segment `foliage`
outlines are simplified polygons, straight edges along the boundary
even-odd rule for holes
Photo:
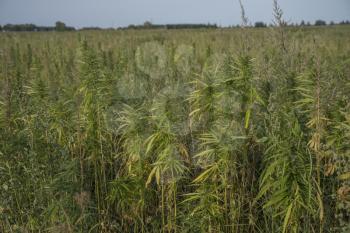
[[[0,232],[213,232],[260,232],[312,232],[344,233],[349,231],[350,214],[349,209],[350,182],[349,178],[350,102],[350,31],[348,26],[287,28],[278,4],[274,0],[275,28],[261,29],[250,28],[245,13],[242,28],[215,30],[100,31],[88,30],[77,33],[0,33]]]

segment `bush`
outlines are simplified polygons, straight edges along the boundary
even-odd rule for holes
[[[267,25],[263,22],[256,22],[255,25],[256,28],[260,28],[267,27]]]
[[[324,26],[328,24],[324,21],[322,20],[316,20],[315,22],[315,26]]]

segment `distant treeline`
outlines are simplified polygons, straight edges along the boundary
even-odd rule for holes
[[[0,31],[74,31],[78,29],[73,28],[75,27],[66,26],[66,24],[58,20],[54,26],[38,26],[34,24],[12,24],[0,25]],[[216,24],[153,24],[147,20],[143,25],[131,25],[124,27],[117,28],[117,30],[136,29],[197,29],[204,29],[213,28],[211,29],[222,28]],[[306,22],[304,20],[299,23],[301,24],[295,23],[291,23],[285,26],[315,26],[338,25],[343,25],[350,24],[350,20],[343,21],[336,23],[332,21],[328,24],[325,20],[316,20],[314,23]],[[254,25],[250,25],[250,27],[262,28],[263,27],[268,27],[268,26],[272,27],[275,25],[269,24],[269,25],[261,21],[257,21]],[[114,28],[87,27],[84,27],[78,30],[102,30],[106,29],[111,30],[116,29]],[[240,25],[232,26],[233,27],[240,27]]]
[[[343,21],[338,22],[340,23],[335,23],[334,21],[330,21],[329,25],[326,21],[322,20],[316,20],[313,24],[309,22],[305,22],[303,19],[300,23],[301,24],[295,23],[286,24],[286,26],[290,26],[294,27],[301,26],[318,26],[335,25],[343,25],[350,24],[350,22],[349,20]],[[257,28],[261,27],[265,27],[269,26],[271,27],[275,26],[271,24],[268,25],[265,23],[261,21],[257,21],[259,22],[255,22],[254,27],[258,27]]]
[[[153,24],[147,21],[142,25],[129,25],[128,27],[118,28],[121,29],[192,29],[211,28],[218,28],[217,24]]]
[[[34,24],[7,24],[3,26],[0,25],[0,31],[72,31],[76,30],[74,27],[66,26],[66,24],[60,21],[55,22],[55,26],[38,26]]]

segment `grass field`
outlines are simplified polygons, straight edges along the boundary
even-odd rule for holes
[[[324,27],[293,27],[179,30],[140,30],[16,33],[0,33],[0,232],[95,232],[230,233],[291,232],[295,233],[350,232],[350,26],[328,26]]]

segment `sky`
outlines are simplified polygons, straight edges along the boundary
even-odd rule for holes
[[[215,23],[221,26],[235,25],[240,23],[240,9],[238,0],[0,0],[0,24],[3,25],[9,23],[15,24],[26,23],[32,23],[42,26],[53,26],[56,21],[63,21],[69,26],[73,26],[78,28],[91,26],[106,27],[123,27],[132,24],[141,24],[146,21],[150,21],[154,24],[193,23]],[[284,12],[284,19],[291,22],[299,22],[302,20],[313,22],[318,19],[338,22],[344,20],[350,20],[350,0],[279,0],[279,3]],[[257,21],[263,21],[267,23],[271,23],[273,18],[272,5],[273,0],[242,0],[245,8],[246,14],[252,24]]]

